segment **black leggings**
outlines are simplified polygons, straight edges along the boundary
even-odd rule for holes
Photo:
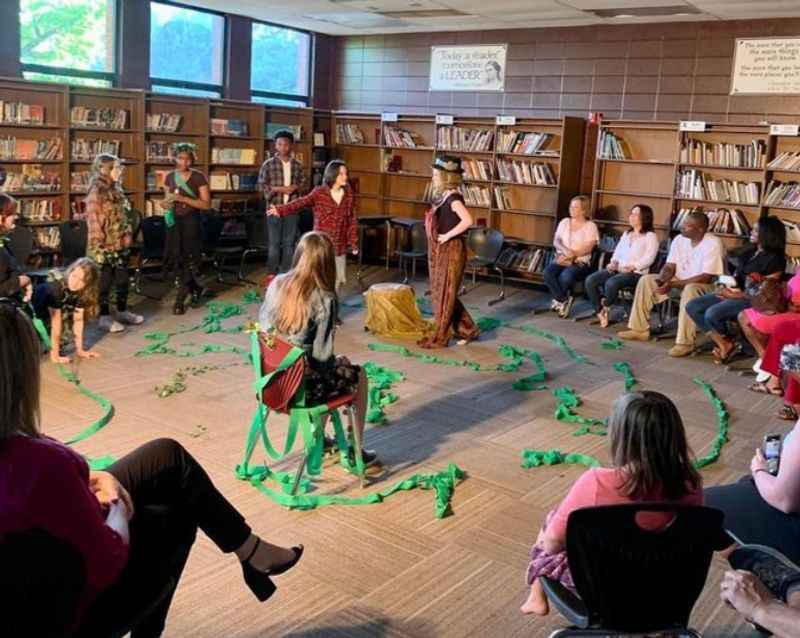
[[[112,286],[115,290],[116,309],[120,312],[126,311],[129,291],[129,283],[128,260],[124,259],[119,265],[113,266],[105,263],[100,269],[99,286],[99,303],[100,315],[110,315],[109,300]]]
[[[721,510],[726,515],[722,526],[744,543],[765,545],[780,551],[796,564],[800,564],[800,516],[793,514],[786,514],[768,504],[760,495],[751,477],[746,476],[736,483],[704,489],[704,501],[707,506]]]
[[[169,439],[157,439],[138,448],[111,466],[109,470],[131,494],[135,512],[130,524],[130,558],[118,581],[100,595],[88,612],[76,636],[82,638],[108,635],[134,624],[131,638],[157,638],[163,631],[170,604],[199,527],[223,552],[234,552],[248,539],[251,530],[240,513],[222,496],[198,462],[176,441]]]
[[[185,215],[175,217],[175,224],[167,232],[167,249],[169,258],[175,271],[178,288],[178,294],[181,298],[192,292],[200,289],[199,278],[199,271],[202,264],[202,226],[200,213],[192,212]]]

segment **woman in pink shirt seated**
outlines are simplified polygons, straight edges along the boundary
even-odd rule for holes
[[[79,453],[40,432],[40,352],[36,335],[28,317],[6,298],[0,298],[0,541],[35,529],[72,545],[84,560],[85,583],[71,624],[77,637],[117,635],[118,630],[141,618],[132,635],[142,638],[156,638],[162,633],[171,599],[199,527],[224,552],[235,553],[242,565],[245,582],[260,600],[265,600],[276,590],[270,578],[293,567],[302,555],[302,546],[290,549],[260,541],[234,507],[218,492],[201,466],[179,443],[168,439],[155,440],[131,452],[103,472],[91,471]],[[33,599],[30,613],[47,613],[47,601]]]
[[[576,594],[565,551],[567,523],[571,512],[580,508],[636,502],[665,502],[690,505],[701,505],[703,500],[701,478],[694,468],[682,421],[677,409],[670,399],[658,392],[646,391],[622,395],[614,403],[608,426],[610,449],[613,468],[591,468],[577,480],[560,506],[549,513],[532,549],[526,582],[531,586],[528,598],[521,608],[522,613],[549,614],[549,604],[539,580],[540,575],[556,579]],[[642,527],[658,529],[669,523],[669,515],[643,514]]]

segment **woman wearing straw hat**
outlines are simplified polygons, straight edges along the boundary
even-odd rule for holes
[[[447,155],[436,157],[433,166],[433,176],[434,202],[425,217],[425,225],[428,242],[429,273],[434,321],[433,331],[417,343],[423,348],[447,347],[452,331],[461,345],[478,338],[480,331],[458,297],[466,261],[466,247],[465,234],[474,222],[459,190],[463,171],[460,158]]]

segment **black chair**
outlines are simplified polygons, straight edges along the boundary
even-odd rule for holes
[[[73,220],[64,222],[59,225],[59,231],[61,243],[61,266],[65,268],[78,259],[86,256],[88,243],[88,228],[85,220]]]
[[[166,222],[163,216],[149,216],[142,219],[141,228],[143,240],[139,253],[139,260],[134,275],[134,290],[139,294],[152,299],[160,299],[143,293],[141,286],[142,272],[145,267],[156,265],[160,271],[160,280],[164,281],[164,274],[166,243]]]
[[[470,269],[472,274],[472,287],[461,294],[467,294],[476,288],[476,278],[477,270],[485,268],[493,270],[499,274],[501,289],[499,295],[487,303],[491,306],[505,299],[504,278],[504,271],[496,264],[502,250],[505,239],[504,235],[498,230],[482,227],[471,228],[467,237],[467,245],[473,256],[466,262],[466,268]]]
[[[266,256],[268,252],[267,233],[267,218],[265,213],[259,212],[245,216],[245,221],[247,237],[247,244],[242,254],[239,270],[237,276],[238,280],[254,284],[256,283],[249,280],[244,277],[244,269],[245,261],[250,255],[259,254]]]
[[[238,241],[233,242],[223,241],[223,232],[226,222],[226,217],[211,211],[207,214],[202,215],[202,231],[203,253],[204,257],[210,260],[214,266],[216,279],[220,284],[229,283],[238,285],[240,281],[232,282],[226,282],[223,276],[224,272],[237,275],[237,271],[225,267],[227,259],[240,259],[245,249],[244,245]]]
[[[412,264],[412,279],[416,277],[416,264],[419,259],[427,260],[428,250],[428,245],[425,227],[423,221],[411,225],[409,230],[411,249],[396,252],[399,258],[399,265],[404,275],[403,284],[408,283],[409,279],[407,269],[407,262],[410,260]]]
[[[562,613],[572,626],[554,631],[549,637],[647,634],[651,633],[702,637],[688,626],[691,611],[704,586],[713,552],[723,546],[722,512],[706,507],[639,503],[579,509],[571,513],[568,521],[566,549],[578,597],[553,578],[542,577],[541,582],[550,602]],[[637,523],[637,514],[663,511],[673,517],[666,527],[658,531],[644,530]]]

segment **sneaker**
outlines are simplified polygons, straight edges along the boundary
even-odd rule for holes
[[[106,331],[110,333],[119,333],[125,331],[125,326],[114,319],[109,315],[101,315],[98,321],[98,325],[100,329]]]
[[[142,315],[136,314],[127,310],[125,311],[117,312],[116,316],[116,320],[121,323],[132,325],[139,325],[144,322],[144,318]]]
[[[571,311],[574,303],[574,297],[571,295],[567,297],[566,301],[561,304],[561,308],[558,314],[561,318],[565,318],[569,317]]]
[[[624,340],[633,341],[649,341],[650,337],[649,331],[626,330],[618,333],[617,337]]]
[[[760,357],[754,364],[752,368],[756,375],[756,381],[760,383],[764,383],[770,379],[771,374],[762,370],[761,368],[762,360]]]
[[[377,453],[373,450],[362,448],[362,459],[365,468],[380,464],[380,462]],[[355,465],[355,457],[353,449],[351,448],[348,454],[348,459],[351,465]]]
[[[553,311],[559,311],[560,308],[562,304],[555,299],[553,299],[551,300],[550,309]]]
[[[785,601],[788,590],[800,581],[800,568],[785,556],[776,550],[766,546],[752,544],[742,546],[731,553],[728,560],[733,568],[752,572],[770,591],[778,600]]]
[[[675,344],[668,352],[669,356],[674,357],[684,357],[690,355],[694,350],[694,345],[679,344]]]

